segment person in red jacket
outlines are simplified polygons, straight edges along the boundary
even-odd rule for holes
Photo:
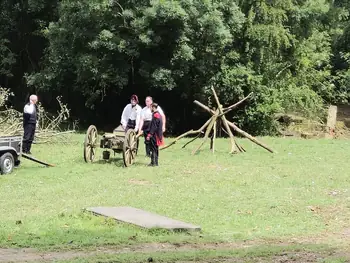
[[[150,125],[150,130],[147,136],[146,140],[150,142],[151,158],[151,162],[148,166],[158,166],[159,148],[159,146],[162,146],[164,141],[163,140],[163,128],[162,117],[160,113],[159,113],[157,109],[159,104],[153,103],[151,107],[152,113],[152,119]]]

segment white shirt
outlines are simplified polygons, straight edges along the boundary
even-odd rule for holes
[[[126,126],[129,119],[132,120],[136,120],[135,130],[138,130],[139,126],[140,119],[142,108],[138,105],[132,107],[132,104],[129,104],[124,108],[121,119],[121,124],[124,126]]]
[[[143,108],[141,114],[141,118],[145,121],[151,121],[152,119],[152,113],[150,108],[146,106],[146,107]],[[157,110],[160,113],[158,114],[164,115],[164,113],[160,106],[159,107],[158,105]]]
[[[34,104],[28,104],[30,105],[26,104],[24,108],[24,113],[32,114],[34,112],[35,108]]]

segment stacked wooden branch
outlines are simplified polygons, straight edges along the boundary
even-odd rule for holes
[[[209,139],[209,135],[212,134],[211,138],[210,147],[213,153],[215,150],[215,143],[217,127],[217,123],[220,119],[223,125],[222,129],[229,135],[231,144],[231,149],[230,153],[246,152],[245,149],[237,143],[235,139],[231,130],[232,129],[243,136],[272,153],[273,153],[273,150],[249,134],[239,128],[233,123],[226,119],[225,114],[226,114],[236,108],[242,103],[252,96],[253,93],[251,93],[247,96],[238,102],[226,108],[223,108],[214,89],[215,88],[211,88],[217,105],[218,106],[216,110],[211,109],[207,106],[196,100],[193,102],[197,105],[208,112],[212,116],[202,127],[197,130],[191,130],[179,136],[172,142],[170,144],[163,147],[161,149],[165,149],[175,144],[179,140],[189,135],[198,134],[197,136],[185,144],[183,148],[198,138],[204,133],[204,136],[200,144],[192,153],[193,154],[199,151],[205,142]]]
[[[60,108],[56,116],[52,116],[45,111],[43,107],[39,103],[38,108],[39,114],[39,120],[35,135],[35,141],[39,143],[54,142],[56,138],[57,141],[66,142],[70,141],[67,135],[73,133],[75,130],[75,125],[74,123],[72,129],[67,128],[62,130],[61,126],[64,121],[69,118],[69,110],[66,105],[62,104],[60,97],[58,97],[57,100],[59,104]],[[23,134],[23,117],[22,113],[14,109],[6,107],[6,102],[8,98],[8,90],[0,88],[0,136],[9,136]]]

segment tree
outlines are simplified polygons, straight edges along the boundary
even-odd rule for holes
[[[10,88],[16,94],[17,102],[22,103],[29,92],[34,92],[36,88],[30,89],[27,88],[24,77],[26,73],[34,72],[39,70],[39,62],[43,54],[43,51],[46,45],[46,39],[42,36],[41,31],[49,22],[56,19],[56,11],[57,1],[54,0],[48,1],[41,0],[21,1],[4,0],[0,2],[0,48],[0,85]]]

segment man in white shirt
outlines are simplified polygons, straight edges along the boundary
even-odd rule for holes
[[[145,100],[146,106],[142,109],[141,116],[140,120],[139,133],[143,132],[145,140],[146,154],[149,158],[151,155],[149,141],[146,140],[148,134],[150,129],[150,126],[152,118],[152,113],[151,106],[153,102],[153,98],[149,96],[147,96]],[[162,129],[163,133],[165,132],[166,128],[166,117],[161,107],[158,104],[157,110],[160,115],[161,115],[162,119]]]
[[[138,104],[138,99],[137,95],[132,95],[131,98],[130,104],[127,105],[124,109],[122,113],[121,120],[121,124],[124,130],[126,131],[129,129],[134,129],[136,133],[139,129],[140,117],[142,109]]]
[[[23,112],[23,126],[24,132],[22,144],[22,149],[23,153],[31,154],[30,149],[31,151],[31,146],[34,139],[37,121],[37,111],[36,104],[38,100],[37,96],[35,95],[31,95],[29,99],[29,101],[25,106]]]

